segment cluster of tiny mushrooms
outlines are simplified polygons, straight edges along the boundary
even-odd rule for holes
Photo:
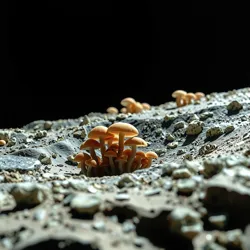
[[[177,90],[173,92],[172,95],[173,98],[176,98],[176,103],[177,107],[181,107],[192,103],[193,101],[197,101],[201,99],[201,98],[205,96],[205,94],[201,92],[192,93],[192,92],[187,93],[186,91],[182,90]]]
[[[80,152],[74,157],[74,161],[78,162],[78,167],[81,168],[81,173],[89,177],[101,177],[107,175],[118,175],[124,173],[129,173],[139,169],[150,168],[153,159],[158,157],[156,153],[151,151],[147,152],[137,151],[137,147],[147,147],[147,142],[141,138],[136,136],[140,133],[135,127],[128,123],[118,122],[113,124],[108,127],[102,126],[95,126],[88,134],[88,139],[81,144],[80,150],[85,150],[90,152]],[[100,158],[95,151],[96,149],[100,149]],[[126,147],[132,147],[130,148],[125,148]]]
[[[143,111],[144,110],[150,110],[151,108],[151,106],[147,103],[141,103],[137,101],[133,98],[132,97],[129,97],[125,98],[119,103],[124,107],[120,109],[120,112],[125,114],[130,113],[139,113]],[[105,111],[110,114],[118,114],[119,112],[117,108],[115,107],[110,107]]]

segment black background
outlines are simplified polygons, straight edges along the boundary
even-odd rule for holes
[[[5,18],[3,23],[4,29],[2,39],[5,43],[3,50],[4,65],[1,76],[1,112],[0,127],[17,127],[38,119],[50,120],[64,118],[76,118],[92,111],[104,112],[108,106],[120,107],[120,100],[125,97],[130,96],[141,102],[147,102],[154,106],[172,100],[171,93],[177,89],[184,89],[188,91],[202,91],[206,93],[217,91],[225,91],[249,86],[250,75],[249,64],[249,22],[247,12],[248,8],[241,3],[208,3],[193,2],[151,1],[52,1],[10,1],[3,14]]]

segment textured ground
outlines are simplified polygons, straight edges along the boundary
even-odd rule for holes
[[[178,108],[174,102],[166,103],[140,114],[124,115],[112,115],[93,113],[75,120],[43,121],[36,121],[21,128],[0,130],[0,138],[8,143],[0,148],[0,249],[98,249],[102,250],[113,249],[209,249],[213,250],[234,249],[250,249],[250,158],[250,88],[221,93],[213,93],[206,96],[201,102]],[[153,150],[159,155],[150,168],[119,176],[108,176],[100,178],[89,178],[79,173],[80,171],[72,160],[73,155],[79,152],[79,146],[87,137],[88,132],[97,125],[107,126],[119,121],[130,123],[138,129],[140,137],[149,142],[145,151]]]

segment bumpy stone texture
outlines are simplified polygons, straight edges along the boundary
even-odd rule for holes
[[[39,161],[36,159],[28,157],[17,156],[13,155],[3,155],[1,156],[0,157],[0,170],[26,170],[26,171],[35,169],[39,167],[41,165]]]
[[[249,117],[250,103],[250,88],[224,93],[211,93],[199,102],[176,109],[175,102],[166,103],[139,114],[114,115],[95,113],[75,119],[52,121],[37,121],[17,129],[5,129],[0,131],[0,139],[6,139],[7,144],[0,149],[0,248],[5,250],[14,249],[37,249],[41,246],[45,249],[63,249],[63,244],[68,249],[80,248],[105,250],[110,249],[141,249],[145,250],[180,249],[193,250],[218,249],[249,249],[249,229],[244,230],[250,223],[250,153],[250,121]],[[120,175],[88,178],[71,162],[75,154],[82,152],[79,148],[91,129],[99,125],[109,126],[118,121],[130,123],[138,129],[140,137],[148,141],[148,147],[138,149],[145,152],[156,151],[160,158],[154,159],[150,168]],[[216,132],[213,127],[219,127],[220,133],[213,136],[206,136],[207,131]],[[97,155],[100,156],[100,151],[96,150]]]

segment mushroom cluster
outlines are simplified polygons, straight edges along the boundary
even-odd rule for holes
[[[151,106],[147,103],[141,103],[137,101],[134,98],[128,97],[126,98],[125,98],[121,101],[121,105],[124,107],[120,109],[121,114],[122,113],[139,113],[143,111],[144,110],[150,110],[151,108]],[[111,114],[118,114],[119,112],[117,108],[113,107],[109,107],[106,111]]]
[[[192,93],[192,92],[187,93],[186,91],[182,90],[177,90],[173,92],[172,95],[173,98],[176,98],[176,101],[177,107],[181,107],[192,103],[194,101],[200,100],[201,98],[205,96],[205,94],[201,92]]]
[[[102,126],[97,126],[90,131],[88,135],[88,139],[81,144],[80,149],[88,152],[80,152],[74,157],[74,161],[78,162],[78,167],[81,168],[81,173],[82,173],[89,177],[109,175],[115,175],[132,172],[138,169],[150,168],[153,159],[158,157],[156,153],[151,151],[147,152],[137,151],[137,147],[147,147],[147,142],[141,138],[136,136],[140,133],[133,125],[127,123],[117,122],[108,127]],[[95,153],[98,148],[100,151],[100,157]]]

